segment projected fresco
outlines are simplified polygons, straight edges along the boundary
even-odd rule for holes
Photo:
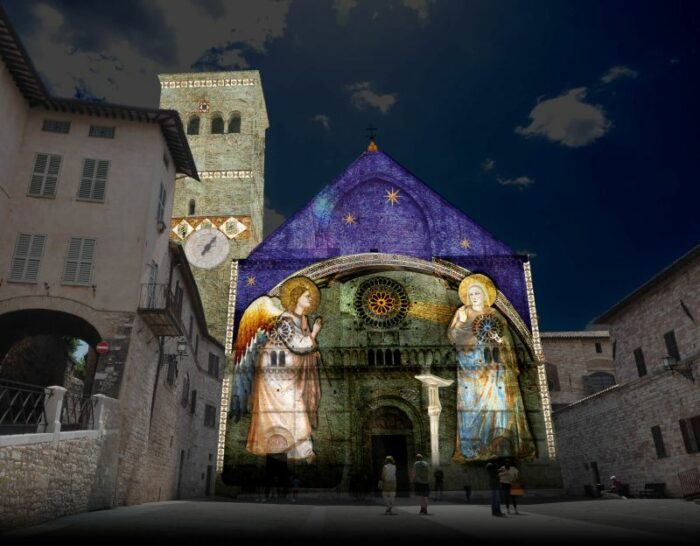
[[[446,334],[457,351],[457,404],[458,420],[457,443],[454,457],[456,461],[483,460],[498,456],[514,456],[525,458],[534,455],[535,447],[528,425],[518,382],[519,373],[517,359],[507,321],[492,305],[496,298],[496,288],[486,275],[475,274],[465,278],[459,285],[459,296],[464,305],[456,311]]]
[[[307,315],[318,307],[320,292],[314,283],[305,277],[295,277],[282,284],[280,298],[260,297],[247,309],[241,322],[238,344],[242,349],[234,380],[235,411],[251,410],[252,418],[248,433],[246,447],[252,454],[261,455],[284,453],[291,460],[303,459],[311,462],[315,457],[311,438],[312,430],[317,426],[320,389],[318,374],[319,353],[316,338],[322,327],[321,319],[317,318],[311,327]]]

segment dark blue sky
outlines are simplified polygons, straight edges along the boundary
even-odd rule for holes
[[[604,2],[409,0],[347,0],[323,1],[123,0],[119,2],[70,0],[1,0],[37,67],[54,94],[101,97],[113,103],[158,106],[158,72],[251,68],[260,70],[270,120],[266,157],[266,191],[269,219],[287,217],[299,209],[361,153],[366,145],[365,126],[377,126],[379,147],[517,252],[530,253],[541,328],[545,330],[579,329],[700,242],[699,198],[700,140],[698,134],[700,83],[700,2]]]

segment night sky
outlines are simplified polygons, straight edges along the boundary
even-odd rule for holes
[[[158,73],[248,69],[260,70],[269,118],[265,171],[268,232],[336,178],[367,147],[366,126],[376,126],[378,147],[518,253],[530,254],[541,329],[546,330],[580,329],[700,242],[699,188],[700,2],[533,1],[381,0],[288,1],[160,0],[81,1],[75,0],[1,0],[51,94],[157,108],[159,99]]]

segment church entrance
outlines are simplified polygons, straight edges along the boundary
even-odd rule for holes
[[[365,429],[365,436],[371,455],[371,476],[375,484],[380,478],[385,456],[390,455],[394,458],[397,469],[397,496],[409,496],[410,492],[409,469],[409,450],[413,449],[414,443],[412,422],[401,409],[391,406],[384,406],[375,410],[368,419]]]

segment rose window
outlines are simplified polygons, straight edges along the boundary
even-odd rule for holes
[[[473,321],[472,328],[473,331],[478,340],[484,343],[501,343],[503,332],[504,334],[504,325],[496,316],[488,314],[482,314]]]
[[[380,277],[374,277],[363,282],[359,287],[355,296],[355,308],[359,316],[365,324],[375,327],[392,327],[398,325],[407,314],[410,304],[407,293],[401,284],[391,279]]]

